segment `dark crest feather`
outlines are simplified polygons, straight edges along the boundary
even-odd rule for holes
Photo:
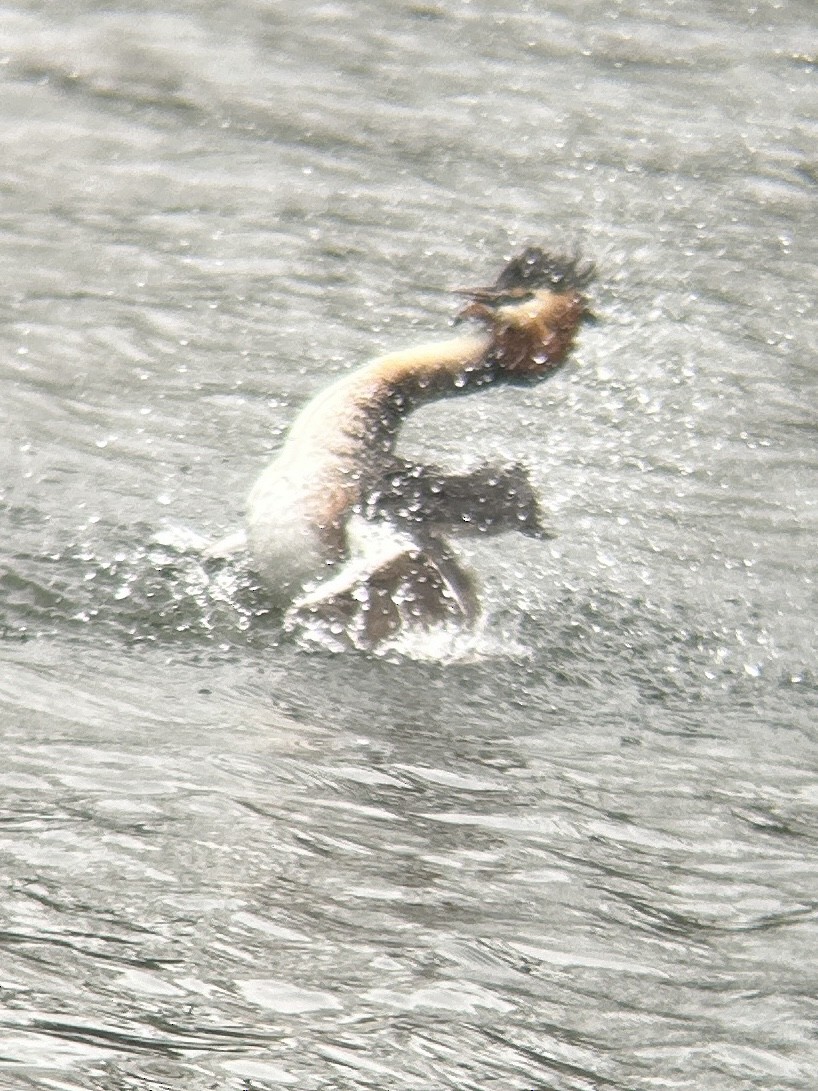
[[[592,280],[596,270],[592,262],[584,263],[576,256],[572,257],[549,253],[537,247],[529,247],[508,262],[492,287],[499,292],[508,292],[513,290],[551,288],[558,291],[583,290]]]

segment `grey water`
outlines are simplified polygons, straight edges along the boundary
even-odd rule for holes
[[[818,93],[818,33],[814,0],[521,0],[274,2],[48,0],[0,8],[0,731],[0,1087],[9,1091],[359,1089],[809,1091],[818,1073],[818,672],[816,668]],[[380,351],[444,336],[457,306],[447,289],[491,278],[514,249],[534,243],[596,261],[595,313],[566,369],[537,389],[492,391],[422,411],[406,426],[404,450],[458,470],[484,458],[527,463],[557,536],[549,542],[511,536],[468,544],[465,554],[482,585],[488,620],[478,638],[374,654],[332,650],[284,631],[240,564],[209,572],[188,545],[240,526],[245,494],[300,407],[331,379]]]

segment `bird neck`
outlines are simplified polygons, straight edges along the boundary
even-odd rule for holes
[[[390,409],[402,416],[425,403],[471,391],[490,381],[492,368],[489,358],[493,339],[489,333],[485,332],[420,346],[384,355],[363,366],[356,374],[362,393],[367,392],[372,401],[388,414]]]
[[[570,347],[583,313],[583,301],[577,293],[540,293],[538,298],[513,306],[490,307],[480,303],[471,304],[463,313],[482,321],[484,328],[475,333],[379,356],[336,382],[315,398],[296,420],[289,437],[290,446],[324,451],[331,460],[339,458],[353,464],[372,464],[393,449],[404,417],[428,402],[477,391],[491,384],[529,385],[543,380],[560,366]]]

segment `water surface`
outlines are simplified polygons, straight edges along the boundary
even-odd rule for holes
[[[59,3],[18,5],[0,17],[1,216],[0,693],[5,758],[0,771],[0,1086],[11,1089],[404,1088],[809,1090],[817,1060],[816,497],[816,27],[812,2],[503,3],[129,4]],[[481,457],[526,461],[559,536],[547,543],[512,537],[469,545],[490,615],[480,639],[412,646],[381,656],[330,652],[282,632],[240,565],[209,573],[181,544],[238,526],[246,491],[301,405],[330,379],[378,351],[445,334],[454,307],[446,287],[491,276],[514,248],[531,243],[581,249],[600,266],[593,304],[600,317],[565,370],[535,391],[497,391],[419,413],[406,429],[404,449],[458,469]]]

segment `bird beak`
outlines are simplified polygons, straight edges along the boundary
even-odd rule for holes
[[[454,287],[449,290],[454,294],[462,295],[481,302],[490,302],[498,298],[500,294],[497,290],[491,287]]]
[[[453,293],[466,296],[476,301],[490,305],[498,305],[501,301],[506,302],[526,299],[533,294],[532,289],[522,287],[507,289],[499,289],[494,286],[482,286],[471,288],[454,287],[449,290]]]
[[[499,290],[491,286],[470,288],[456,287],[449,289],[454,294],[461,295],[467,297],[468,301],[457,313],[454,320],[455,324],[468,318],[489,319],[493,317],[494,311],[501,302],[507,302],[517,296],[522,299],[529,294],[526,290],[514,289],[510,290]]]
[[[490,319],[493,313],[492,302],[496,297],[496,293],[492,293],[490,289],[457,289],[452,289],[453,293],[465,296],[467,300],[454,316],[453,323],[458,324],[468,319]]]

